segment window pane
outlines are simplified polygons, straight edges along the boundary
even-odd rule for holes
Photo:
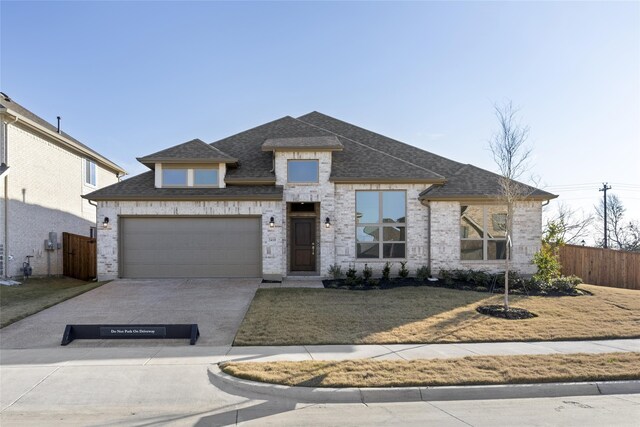
[[[376,226],[368,226],[364,227],[357,227],[357,242],[368,242],[379,241],[379,234],[380,228]]]
[[[483,260],[483,240],[461,240],[461,260]]]
[[[385,226],[383,229],[383,241],[406,241],[405,227],[393,227]]]
[[[187,186],[187,169],[163,169],[162,173],[163,179],[163,186],[172,185],[180,185]]]
[[[403,223],[406,222],[405,203],[405,191],[382,191],[383,207],[383,222],[399,222]]]
[[[379,258],[379,243],[357,243],[357,258]]]
[[[383,243],[383,258],[405,258],[405,243]]]
[[[293,183],[298,182],[318,182],[318,160],[290,160],[288,163],[288,173],[287,177],[288,181]]]
[[[495,238],[506,237],[506,226],[507,216],[506,207],[500,206],[487,206],[487,213],[489,220],[487,226],[489,228],[487,237],[491,238]]]
[[[358,191],[356,194],[356,218],[358,223],[379,223],[379,193],[374,191]]]
[[[194,169],[194,185],[218,185],[218,169]]]
[[[460,217],[461,225],[461,238],[484,238],[483,213],[483,206],[461,206],[461,219]]]
[[[506,240],[489,240],[487,243],[487,254],[488,260],[502,260],[506,259]]]
[[[90,160],[89,159],[85,159],[85,183],[93,185],[96,185],[96,164]]]

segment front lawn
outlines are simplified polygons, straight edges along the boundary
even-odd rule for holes
[[[1,328],[59,303],[102,285],[108,282],[87,282],[65,277],[55,277],[53,278],[31,278],[17,286],[0,286],[0,328]]]
[[[401,361],[357,360],[332,361],[272,362],[229,362],[220,367],[225,373],[245,379],[291,386],[322,387],[389,387],[516,384],[555,382],[572,382],[626,380],[640,380],[640,353],[610,353],[604,354],[536,355],[510,356],[477,356],[454,359],[444,359]]]
[[[511,296],[512,305],[524,308],[536,314],[535,318],[520,320],[508,320],[486,316],[476,312],[477,305],[502,304],[502,296],[477,292],[428,287],[417,287],[364,291],[281,288],[259,289],[236,335],[234,345],[361,344],[438,343],[509,341],[632,338],[640,337],[640,291],[581,285],[579,287],[594,294],[574,297],[536,297]]]

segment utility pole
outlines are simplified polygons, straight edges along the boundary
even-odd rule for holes
[[[604,248],[608,248],[608,237],[607,216],[607,190],[611,189],[611,186],[608,185],[608,183],[603,183],[603,188],[599,189],[599,191],[603,191],[604,193],[604,210],[603,208],[604,214]]]

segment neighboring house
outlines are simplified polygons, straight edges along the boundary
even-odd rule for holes
[[[325,275],[332,264],[340,265],[344,271],[352,264],[360,272],[366,263],[378,274],[388,260],[394,274],[404,260],[411,271],[428,264],[435,272],[443,268],[501,269],[504,264],[506,208],[495,201],[499,190],[497,175],[468,164],[462,164],[316,112],[295,118],[288,116],[207,145],[198,139],[137,159],[152,170],[84,196],[98,202],[98,223],[108,220],[107,226],[98,228],[98,278],[218,277],[261,277],[274,280],[284,276]],[[556,196],[529,186],[530,196],[515,207],[512,260],[514,267],[524,273],[533,273],[532,256],[540,248],[542,203]]]
[[[0,277],[22,276],[21,268],[27,256],[32,256],[31,263],[34,275],[62,275],[62,231],[88,236],[96,224],[96,207],[80,196],[100,188],[116,183],[125,171],[117,165],[18,104],[5,94],[0,92],[0,150],[2,175],[0,217]]]

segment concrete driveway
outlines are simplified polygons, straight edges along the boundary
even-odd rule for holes
[[[169,279],[165,280],[116,280],[84,294],[59,304],[4,328],[0,332],[0,348],[6,349],[59,347],[65,324],[103,324],[198,323],[201,335],[197,345],[218,346],[227,346],[231,345],[237,330],[260,284],[261,279]],[[148,346],[189,345],[187,340],[108,340],[108,346]],[[96,340],[79,340],[71,343],[69,347],[96,347],[105,345],[106,341]]]

